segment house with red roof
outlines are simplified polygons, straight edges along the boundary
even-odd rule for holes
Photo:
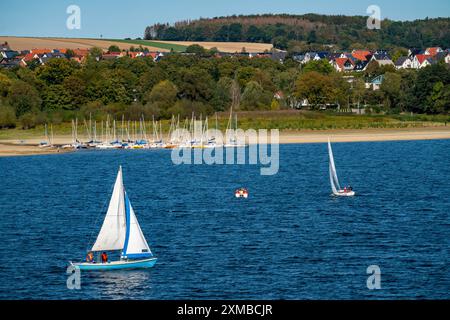
[[[38,55],[42,55],[48,53],[52,53],[52,50],[48,49],[40,49],[37,48],[30,50],[30,52]]]
[[[342,72],[347,71],[351,71],[354,69],[355,65],[354,61],[351,59],[347,58],[343,58],[339,57],[340,58],[335,58],[335,59],[331,61],[332,66],[337,70],[335,71]]]
[[[105,53],[102,55],[102,59],[105,60],[112,60],[123,57],[124,55],[124,53],[120,52],[108,52],[110,53]]]
[[[54,49],[53,48],[52,53],[61,53],[66,54],[68,49],[63,48],[61,49]]]
[[[274,99],[279,100],[285,99],[284,98],[285,96],[283,92],[281,91],[277,91],[276,93],[275,91],[274,98]]]
[[[371,57],[372,53],[370,51],[366,50],[353,50],[351,54],[355,59],[362,61],[368,61]]]
[[[425,50],[425,55],[429,55],[433,57],[437,54],[441,52],[443,52],[442,48],[438,47],[430,47]]]
[[[152,57],[154,62],[155,62],[159,61],[163,56],[164,58],[164,54],[159,52],[146,52],[145,55],[145,57]]]
[[[412,61],[411,67],[415,69],[418,69],[423,68],[431,64],[432,55],[422,54],[418,54],[416,55],[415,55]]]
[[[126,54],[133,59],[139,57],[144,57],[144,53],[142,52],[133,52],[131,51]]]
[[[31,52],[27,54],[23,57],[23,59],[25,62],[29,62],[35,59],[39,59],[39,55],[38,54],[32,53]]]

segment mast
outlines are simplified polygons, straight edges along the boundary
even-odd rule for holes
[[[51,132],[51,138],[50,145],[53,146],[54,140],[53,131],[53,127],[51,123],[51,130],[50,128]]]
[[[92,114],[90,111],[89,122],[89,129],[90,141],[94,140],[93,139],[92,134]]]
[[[121,139],[123,143],[124,140],[124,115],[122,115],[122,119],[121,130]]]
[[[45,138],[48,144],[50,144],[50,140],[48,134],[47,124],[45,124],[44,127],[44,132]]]
[[[78,137],[78,118],[76,118],[75,123],[75,139],[77,143],[79,142]]]
[[[102,143],[105,143],[104,128],[104,124],[102,119],[101,124],[101,135]]]
[[[97,123],[95,120],[94,125],[94,141],[96,144],[97,140]]]

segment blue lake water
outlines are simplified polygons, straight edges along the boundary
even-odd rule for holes
[[[1,199],[0,204],[0,299],[405,299],[450,299],[450,140],[438,141],[350,143],[334,144],[336,164],[342,184],[351,184],[359,195],[354,198],[330,198],[327,148],[325,144],[285,145],[280,148],[280,172],[274,176],[260,176],[260,166],[189,165],[173,166],[169,151],[127,151],[83,152],[59,155],[7,158],[0,158]],[[156,266],[151,270],[98,273],[82,273],[81,290],[73,291],[66,288],[68,260],[80,261],[99,230],[119,165],[123,166],[124,182],[144,233],[158,259]],[[381,290],[368,290],[366,268],[377,264],[381,269]],[[234,190],[242,185],[250,189],[250,199],[234,199]]]

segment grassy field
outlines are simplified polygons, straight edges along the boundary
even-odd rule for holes
[[[272,48],[272,44],[258,43],[236,42],[199,42],[187,41],[183,42],[179,41],[159,41],[137,40],[111,39],[75,38],[39,37],[26,37],[0,36],[0,42],[8,42],[13,50],[23,50],[39,48],[42,49],[71,49],[99,47],[106,50],[112,45],[116,45],[122,50],[127,50],[132,46],[142,46],[152,51],[158,51],[167,52],[173,50],[177,52],[184,52],[189,45],[198,44],[207,49],[215,47],[221,51],[230,53],[241,52],[244,47],[247,52],[263,52]]]
[[[442,115],[433,116],[429,115],[353,115],[322,112],[296,111],[269,111],[265,112],[238,112],[238,124],[240,129],[279,129],[284,132],[295,131],[305,132],[348,129],[381,129],[437,127],[445,126],[447,122],[450,124],[450,116]],[[23,130],[18,128],[14,129],[6,129],[0,130],[0,140],[20,140],[44,138],[44,126],[39,126],[33,129]],[[62,136],[71,137],[71,123],[52,124],[55,137]],[[229,113],[220,113],[218,116],[219,129],[225,130],[228,123]],[[80,139],[85,140],[86,136],[86,131],[81,118],[79,118],[80,123],[78,129]],[[162,120],[163,132],[168,133],[170,126],[170,120]],[[146,129],[147,135],[151,135],[152,131],[152,126],[151,122],[146,122]],[[215,128],[215,116],[209,117],[209,128]],[[117,123],[117,134],[121,135],[120,120]],[[97,135],[101,134],[100,124],[97,122]],[[181,124],[181,127],[184,123],[184,119]]]
[[[216,48],[222,52],[226,52],[230,53],[241,52],[244,47],[247,52],[259,52],[270,51],[273,47],[273,45],[269,43],[260,43],[238,42],[213,42],[191,41],[157,41],[158,43],[175,44],[186,46],[189,46],[194,44],[198,44],[207,49]]]
[[[148,46],[149,47],[166,50],[166,51],[170,51],[172,50],[178,52],[183,52],[186,50],[187,46],[174,43],[165,43],[156,41],[140,40],[129,40],[114,39],[110,39],[105,41],[114,42],[129,44],[128,48],[132,45],[137,46],[141,45],[144,47]]]
[[[242,129],[255,128],[261,128],[300,131],[307,130],[323,130],[346,129],[396,128],[438,126],[445,125],[445,122],[450,122],[450,116],[444,116],[416,115],[412,116],[400,115],[363,115],[341,114],[322,112],[300,111],[282,111],[278,112],[270,111],[265,112],[243,112],[239,113],[239,125]]]
[[[0,42],[8,42],[12,50],[23,50],[39,48],[40,49],[75,49],[79,48],[82,49],[89,49],[93,47],[99,47],[106,50],[112,45],[117,45],[122,50],[128,50],[130,46],[129,43],[116,40],[97,39],[79,38],[47,38],[25,37],[10,37],[0,36]],[[151,51],[170,51],[170,49],[163,49],[167,45],[161,45],[154,47],[148,43],[146,44],[142,44],[144,48],[146,48]]]

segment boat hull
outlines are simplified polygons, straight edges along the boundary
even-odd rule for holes
[[[145,269],[152,268],[156,264],[157,258],[152,258],[150,259],[141,260],[125,261],[121,261],[106,263],[99,263],[95,264],[91,263],[87,263],[71,264],[82,271],[110,271],[114,270],[137,269]]]
[[[353,191],[348,192],[340,191],[338,193],[334,193],[334,196],[343,197],[352,197],[356,195],[357,194]]]

